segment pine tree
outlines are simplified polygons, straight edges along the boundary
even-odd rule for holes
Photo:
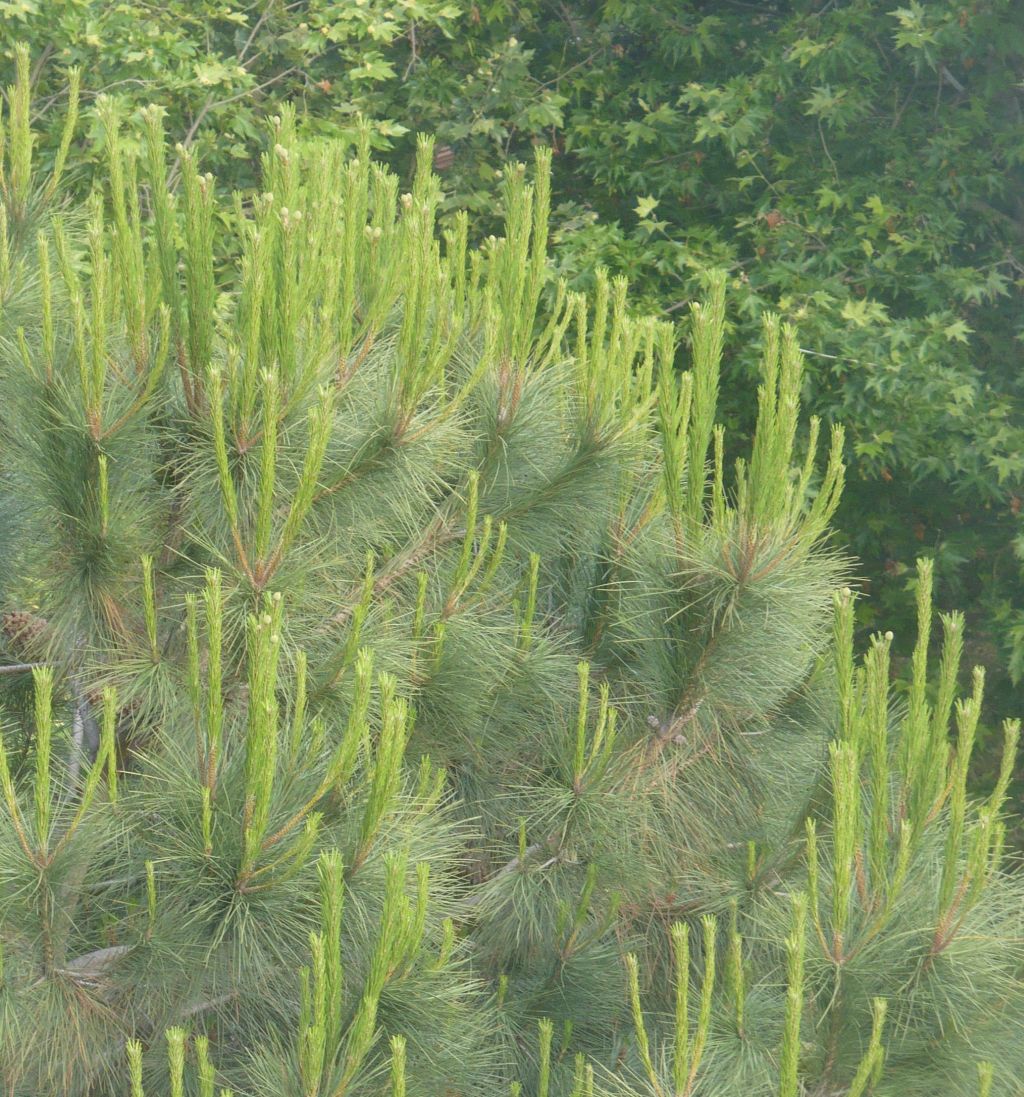
[[[431,141],[421,140],[411,189],[371,159],[368,130],[354,147],[298,139],[292,112],[274,118],[262,192],[218,207],[211,180],[185,149],[167,150],[159,110],[130,125],[101,99],[108,169],[86,211],[62,208],[58,186],[33,181],[25,53],[5,125],[0,290],[4,667],[0,764],[0,1077],[6,1094],[317,1097],[518,1093],[668,1097],[1021,1093],[1021,882],[1004,856],[1003,804],[1020,726],[1007,724],[1004,770],[987,800],[972,800],[967,775],[984,683],[958,698],[963,621],[944,617],[937,674],[932,672],[931,570],[918,571],[919,634],[906,691],[892,691],[888,634],[855,658],[849,564],[828,547],[828,526],[844,481],[839,427],[819,460],[820,424],[800,421],[801,359],[794,331],[765,318],[758,425],[750,456],[729,463],[715,411],[727,328],[724,278],[714,275],[685,329],[629,312],[626,282],[600,275],[590,301],[552,280],[546,260],[549,153],[505,175],[506,234],[472,249],[465,215],[440,234]]]

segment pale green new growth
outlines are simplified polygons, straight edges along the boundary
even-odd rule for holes
[[[10,1097],[485,1097],[504,1092],[536,1097],[1017,1097],[1024,1074],[1020,878],[1006,866],[1004,811],[1021,725],[1006,723],[1004,761],[985,800],[975,803],[967,777],[982,715],[982,676],[962,700],[963,618],[945,615],[937,671],[932,672],[932,565],[918,567],[919,628],[902,696],[889,685],[900,648],[884,633],[858,659],[848,565],[827,544],[844,477],[839,427],[819,456],[820,424],[800,418],[802,363],[794,330],[766,316],[758,419],[747,458],[717,421],[727,325],[726,278],[716,274],[689,319],[686,354],[672,323],[631,313],[626,280],[598,270],[590,299],[552,277],[548,262],[551,151],[504,175],[504,236],[476,243],[468,215],[445,217],[429,139],[421,139],[408,184],[372,160],[367,126],[349,147],[302,134],[292,109],[271,120],[261,190],[225,201],[190,151],[166,149],[159,109],[126,120],[111,99],[97,103],[107,171],[86,210],[61,209],[58,183],[74,140],[77,80],[52,179],[34,176],[26,53],[19,51],[0,152],[0,531],[7,556],[0,592],[4,655],[0,717],[0,1077]]]

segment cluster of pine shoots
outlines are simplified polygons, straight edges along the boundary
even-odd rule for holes
[[[966,782],[984,683],[960,696],[963,618],[932,619],[930,565],[918,571],[919,634],[902,690],[891,687],[889,634],[856,658],[849,564],[828,546],[828,525],[843,486],[843,432],[800,420],[801,359],[794,331],[770,315],[764,321],[758,422],[746,457],[728,459],[716,408],[726,326],[724,277],[716,275],[682,327],[629,312],[626,282],[600,272],[588,297],[553,278],[547,256],[550,151],[505,174],[505,234],[473,246],[465,213],[444,218],[430,140],[422,139],[409,189],[371,157],[368,129],[349,144],[300,138],[293,112],[271,119],[261,193],[223,197],[186,148],[169,146],[158,109],[125,120],[111,98],[96,101],[107,167],[85,209],[63,201],[60,182],[76,143],[78,84],[72,80],[64,141],[42,171],[31,125],[28,54],[21,50],[3,118],[0,185],[0,624],[0,1091],[7,1097],[493,1097],[908,1097],[1020,1095],[1024,1074],[1020,876],[1004,858],[1004,799],[1020,727],[1007,724],[1004,768],[990,797],[975,801]]]

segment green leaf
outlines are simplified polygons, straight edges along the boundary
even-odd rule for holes
[[[196,78],[198,83],[203,86],[210,86],[229,83],[232,79],[246,75],[245,70],[236,64],[229,65],[218,59],[211,58],[196,64],[194,68]]]
[[[962,343],[968,343],[968,335],[973,334],[973,330],[961,318],[943,328],[943,334],[947,341],[954,341]]]
[[[888,319],[888,308],[884,303],[866,298],[862,299],[850,298],[843,306],[841,310],[841,317],[857,327],[866,327],[873,324],[886,323]]]

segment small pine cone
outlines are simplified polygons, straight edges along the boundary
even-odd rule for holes
[[[455,153],[453,148],[448,145],[442,145],[435,148],[433,159],[433,164],[434,170],[440,173],[448,170],[454,165],[455,159]]]
[[[13,652],[29,661],[45,651],[49,636],[49,625],[45,619],[26,611],[11,611],[0,615],[0,626]]]

